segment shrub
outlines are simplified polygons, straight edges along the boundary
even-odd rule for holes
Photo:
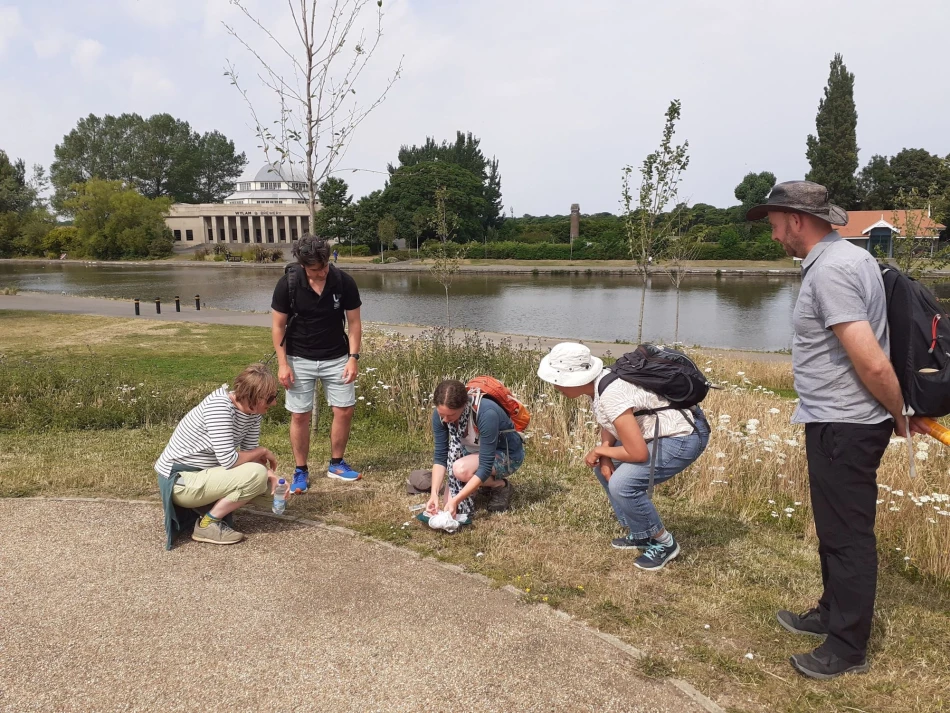
[[[195,261],[203,261],[211,254],[211,250],[206,246],[201,246],[196,249],[193,254],[191,258]]]

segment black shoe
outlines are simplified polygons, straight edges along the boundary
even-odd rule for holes
[[[790,663],[801,674],[808,677],[821,680],[828,680],[847,673],[865,673],[870,669],[866,659],[858,663],[848,662],[829,652],[822,651],[820,647],[809,653],[790,656]]]
[[[634,549],[645,550],[650,544],[650,538],[637,539],[627,536],[618,538],[614,538],[611,542],[612,547],[619,549]]]
[[[488,512],[495,513],[507,512],[510,508],[513,491],[513,487],[508,480],[505,480],[505,485],[498,487],[488,488],[486,508]]]
[[[824,637],[828,633],[826,627],[822,624],[819,609],[813,608],[800,614],[795,614],[786,610],[781,610],[775,615],[779,624],[791,633],[805,635],[812,635]]]

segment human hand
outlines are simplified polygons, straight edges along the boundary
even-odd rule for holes
[[[596,448],[589,451],[585,456],[584,461],[587,466],[591,468],[595,467],[600,461],[600,456],[596,452]]]
[[[439,510],[439,498],[437,493],[431,495],[426,505],[425,511],[427,515],[433,516],[437,514]]]
[[[293,385],[294,381],[294,374],[289,364],[283,364],[278,367],[278,379],[284,388],[287,389]]]
[[[267,471],[268,484],[270,485],[270,493],[272,497],[274,495],[279,484],[280,477],[274,470],[269,468]],[[292,491],[288,489],[288,491],[285,495],[285,499],[289,500],[292,494]]]
[[[358,373],[358,364],[357,359],[349,358],[344,369],[342,379],[344,384],[350,384],[356,380]]]
[[[924,417],[915,416],[910,418],[910,429],[912,434],[931,435],[931,427],[926,423],[927,419]]]
[[[604,478],[609,480],[615,470],[615,467],[612,459],[603,455],[600,459],[600,471]]]
[[[444,510],[447,512],[453,517],[455,517],[458,505],[457,501],[453,498],[446,499]]]

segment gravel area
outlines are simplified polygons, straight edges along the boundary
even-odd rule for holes
[[[0,711],[183,711],[206,710],[283,711],[619,711],[688,713],[703,710],[668,683],[639,677],[632,659],[582,627],[562,619],[546,608],[521,604],[513,596],[427,560],[363,539],[307,525],[238,513],[236,525],[249,536],[245,543],[227,547],[199,544],[183,538],[171,553],[162,549],[161,509],[151,504],[0,499]]]

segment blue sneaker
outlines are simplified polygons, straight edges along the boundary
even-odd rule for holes
[[[327,475],[329,478],[338,479],[346,481],[356,481],[361,479],[362,474],[354,470],[343,460],[337,464],[330,464],[328,468]]]
[[[309,482],[309,472],[297,468],[294,473],[291,488],[291,492],[295,494],[303,493],[308,490]]]
[[[680,553],[680,547],[674,538],[669,545],[664,545],[652,540],[649,546],[644,553],[634,561],[634,565],[639,568],[644,570],[655,571],[660,570]]]

